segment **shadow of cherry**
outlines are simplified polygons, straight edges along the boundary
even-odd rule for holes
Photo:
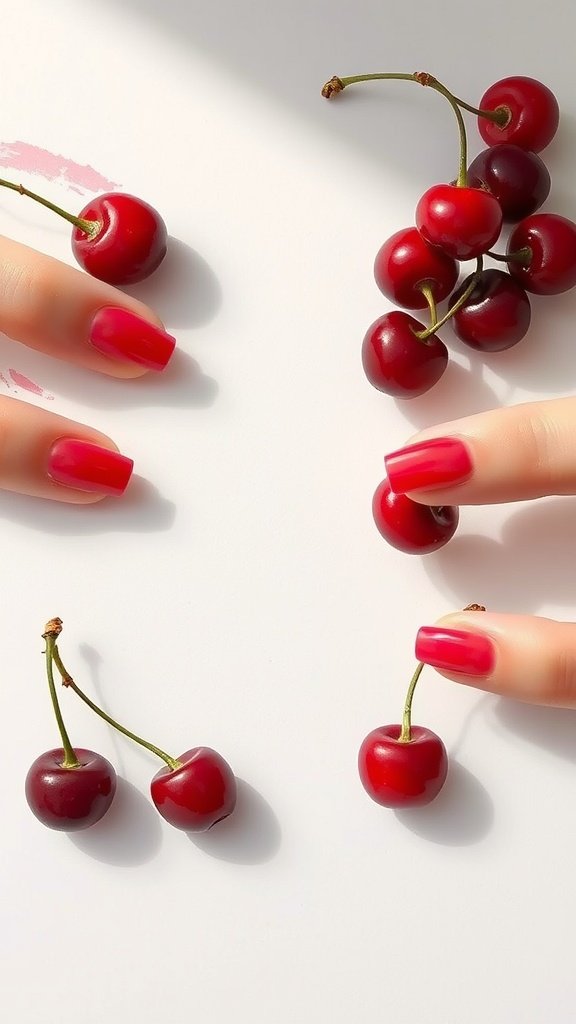
[[[124,779],[118,777],[116,794],[108,812],[97,824],[83,831],[68,834],[70,841],[82,852],[100,862],[119,867],[129,867],[136,866],[149,862],[159,851],[163,836],[160,817],[154,808],[138,789]]]
[[[198,252],[179,239],[169,236],[166,256],[159,267],[148,279],[135,285],[123,287],[123,291],[144,302],[156,310],[161,317],[166,317],[167,329],[197,327],[207,324],[215,317],[222,304],[222,294],[219,282],[210,266]]]
[[[268,862],[276,855],[281,843],[281,830],[279,822],[270,805],[255,789],[242,779],[237,779],[238,790],[237,805],[232,814],[205,833],[188,833],[188,837],[193,845],[207,854],[221,860],[243,865],[254,865]]]
[[[404,826],[421,838],[440,845],[451,846],[463,846],[472,845],[482,840],[491,829],[494,817],[494,809],[493,804],[486,790],[476,778],[458,762],[451,760],[447,780],[438,797],[431,803],[423,807],[410,809],[400,809],[395,812],[398,819]]]

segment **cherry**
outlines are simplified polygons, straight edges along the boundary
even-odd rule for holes
[[[576,224],[564,217],[553,214],[535,214],[519,223],[511,234],[508,244],[506,257],[510,273],[527,291],[542,295],[558,294],[568,290],[576,285]]]
[[[197,747],[183,753],[178,759],[181,766],[173,770],[163,766],[151,781],[151,793],[153,801],[160,814],[173,826],[191,832],[204,832],[233,812],[235,806],[237,793],[236,779],[228,763],[213,749],[206,747]]]
[[[482,151],[472,162],[468,170],[468,182],[471,187],[487,189],[499,201],[504,222],[515,223],[539,209],[549,195],[551,184],[550,175],[543,161],[535,154],[512,144],[502,143]]]
[[[471,294],[453,316],[452,323],[454,331],[461,340],[474,349],[486,352],[493,352],[509,349],[520,341],[527,333],[531,318],[531,310],[529,298],[521,285],[508,274],[498,269],[485,269],[478,275]],[[471,276],[463,282],[451,298],[451,303],[455,303],[472,280]]]
[[[453,259],[467,260],[487,252],[498,239],[502,224],[502,211],[496,198],[484,190],[449,184],[438,184],[427,190],[418,202],[416,213],[416,224],[423,237],[429,244],[438,246]]]
[[[503,115],[502,123],[479,116],[478,121],[478,129],[484,141],[489,145],[497,143],[509,142],[536,153],[542,151],[551,141],[557,130],[559,122],[559,108],[556,98],[549,88],[533,78],[522,76],[512,76],[495,82],[485,93],[480,102],[480,112],[497,112]]]
[[[434,335],[423,339],[418,337],[419,332],[426,333],[425,326],[407,313],[395,310],[378,318],[369,328],[362,342],[362,364],[369,382],[377,389],[391,396],[402,398],[413,398],[426,392],[440,379],[448,364],[448,351],[443,342]]]
[[[361,745],[358,757],[358,768],[362,784],[373,800],[383,806],[394,808],[429,804],[439,793],[447,777],[448,759],[444,744],[438,736],[427,728],[411,725],[411,714],[414,691],[424,665],[419,663],[410,682],[405,703],[402,724],[386,725],[375,729],[368,734]]]
[[[56,641],[62,629],[62,622],[58,617],[47,622],[43,636],[46,643],[46,668],[51,701],[62,740],[62,747],[45,752],[34,761],[27,774],[25,784],[25,793],[28,804],[35,816],[46,826],[56,830],[71,832],[87,828],[101,819],[110,807],[116,791],[116,774],[112,765],[103,756],[84,748],[73,748],[64,724],[55,688],[53,669],[57,655]]]
[[[208,747],[197,747],[187,751],[176,760],[160,748],[138,736],[116,721],[93,702],[80,688],[65,667],[57,649],[53,658],[65,686],[70,687],[91,710],[117,730],[164,761],[166,765],[156,773],[151,782],[151,797],[158,811],[167,822],[179,829],[191,832],[204,832],[231,814],[235,807],[237,795],[236,779],[228,763],[214,750]]]
[[[90,201],[81,211],[78,216],[71,214],[23,186],[0,178],[0,185],[33,199],[53,211],[73,225],[71,242],[73,253],[78,263],[91,275],[112,285],[127,285],[142,281],[155,271],[163,260],[167,250],[167,228],[159,213],[147,203],[129,194],[113,192],[103,194]]]
[[[428,300],[423,289],[428,288],[435,302],[440,303],[449,295],[457,281],[459,270],[457,263],[438,248],[429,246],[415,227],[408,227],[397,232],[382,245],[375,259],[374,272],[377,285],[386,297],[397,304],[410,309],[422,309],[428,307]]]
[[[446,749],[441,739],[432,730],[412,725],[410,741],[400,740],[401,727],[398,723],[377,728],[367,735],[360,748],[358,759],[358,768],[362,784],[370,797],[380,805],[391,808],[426,805],[431,802],[439,793],[447,777],[448,761]]]
[[[79,220],[93,226],[88,232],[81,226],[74,227],[72,234],[72,249],[77,262],[91,275],[110,284],[125,285],[139,282],[151,275],[158,267],[166,255],[167,247],[167,227],[155,208],[133,196],[120,193],[108,193],[97,197],[85,206],[79,215]]]
[[[395,548],[406,553],[424,554],[438,550],[452,538],[458,525],[460,511],[454,506],[429,506],[415,502],[405,495],[393,493],[387,478],[379,484],[373,497],[372,510],[375,523],[382,537]]]
[[[116,792],[116,774],[112,765],[102,756],[90,750],[79,748],[73,749],[79,764],[65,767],[65,748],[58,748],[42,754],[33,762],[26,776],[25,791],[27,802],[34,815],[45,825],[53,829],[70,832],[87,828],[100,820],[109,808]]]

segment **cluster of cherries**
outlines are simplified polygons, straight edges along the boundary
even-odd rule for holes
[[[106,814],[115,796],[117,779],[115,770],[108,760],[94,751],[72,746],[63,719],[55,686],[54,667],[59,672],[64,686],[73,690],[89,708],[120,732],[164,761],[164,765],[152,778],[150,789],[152,801],[163,818],[176,828],[193,833],[204,832],[231,814],[235,807],[237,792],[236,778],[227,762],[214,750],[208,747],[196,747],[175,758],[126,729],[103,711],[81,690],[63,664],[57,642],[62,630],[62,620],[56,617],[47,623],[43,635],[46,645],[46,669],[52,703],[63,746],[43,753],[34,762],[27,773],[25,791],[30,809],[43,824],[55,830],[70,832],[81,830],[93,825]]]
[[[528,293],[543,295],[560,294],[576,285],[576,223],[560,215],[537,212],[550,193],[550,174],[538,154],[551,142],[558,128],[560,108],[550,88],[532,78],[521,76],[507,77],[488,88],[476,109],[457,97],[432,76],[424,72],[412,74],[385,73],[332,79],[323,87],[323,95],[330,98],[352,84],[379,79],[402,79],[431,88],[447,98],[457,118],[460,143],[459,173],[455,182],[431,186],[416,204],[415,225],[398,231],[382,245],[375,258],[374,273],[377,285],[386,297],[403,308],[384,313],[367,329],[362,346],[362,363],[369,382],[380,391],[403,400],[422,395],[438,382],[448,365],[448,349],[436,332],[449,321],[460,340],[478,352],[493,353],[511,348],[526,336],[532,315]],[[403,552],[423,554],[438,550],[454,536],[460,515],[455,506],[425,506],[392,491],[388,479],[382,480],[373,497],[372,510],[377,529],[390,544]],[[462,108],[476,115],[480,134],[488,147],[467,165],[467,140]],[[493,252],[504,224],[514,224],[505,253]],[[476,269],[459,284],[460,261],[476,259]],[[427,326],[404,310],[420,310],[428,307],[431,323]],[[482,267],[485,256],[506,265],[506,269]],[[447,310],[440,316],[437,307],[447,299]]]
[[[93,277],[113,285],[130,285],[146,279],[159,267],[166,254],[168,238],[166,224],[158,212],[145,201],[126,193],[108,192],[94,198],[76,215],[70,213],[22,185],[0,178],[0,185],[26,196],[48,208],[73,225],[71,244],[73,254],[79,265]]]
[[[459,99],[431,75],[383,73],[332,79],[321,90],[328,99],[351,85],[379,79],[405,79],[433,89],[449,100],[457,120],[460,143],[459,171],[455,181],[430,187],[416,204],[415,225],[397,231],[378,251],[374,265],[375,280],[383,295],[400,307],[379,317],[366,332],[362,346],[362,364],[368,380],[377,389],[396,398],[409,399],[427,392],[442,376],[448,364],[448,350],[436,332],[449,321],[460,340],[478,352],[492,353],[509,349],[526,337],[532,313],[528,294],[547,295],[560,294],[576,285],[576,223],[556,214],[536,213],[550,193],[550,174],[538,154],[552,141],[559,124],[559,108],[554,94],[545,85],[529,77],[515,76],[498,81],[485,92],[478,109]],[[413,693],[423,665],[419,663],[408,690],[402,723],[375,728],[363,741],[358,756],[359,777],[366,791],[379,805],[395,808],[428,804],[438,795],[447,777],[448,757],[442,740],[428,729],[410,725]],[[403,552],[422,554],[437,550],[450,540],[458,525],[459,512],[455,506],[426,506],[394,492],[385,478],[375,492],[372,505],[374,520],[384,539]],[[476,114],[480,133],[487,146],[468,166],[466,131],[461,109]],[[493,252],[504,224],[513,224],[505,253]],[[458,284],[461,262],[475,259],[475,270]],[[429,326],[404,311],[429,308]],[[505,264],[506,269],[483,267],[485,256]],[[440,315],[437,307],[447,300],[447,309]],[[469,605],[467,610],[484,610],[482,605]]]

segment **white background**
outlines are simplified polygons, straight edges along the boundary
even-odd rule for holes
[[[359,88],[328,104],[319,89],[332,74],[428,70],[474,103],[497,78],[518,72],[543,79],[555,90],[563,110],[560,134],[544,156],[554,178],[548,209],[575,217],[576,133],[573,57],[576,16],[571,0],[549,4],[316,0],[312,2],[143,0],[29,0],[2,6],[2,139],[26,141],[91,165],[162,211],[175,242],[161,271],[135,291],[152,304],[178,338],[181,353],[163,377],[129,384],[97,378],[1,341],[0,368],[15,366],[56,395],[49,407],[108,432],[136,462],[137,479],[124,499],[92,508],[66,508],[9,495],[0,496],[2,588],[2,790],[0,1007],[14,1024],[191,1021],[248,1024],[346,1024],[374,1020],[411,1024],[566,1024],[574,1020],[574,872],[576,721],[573,714],[518,706],[449,684],[428,669],[416,695],[415,720],[440,732],[454,761],[450,779],[436,803],[417,812],[396,814],[373,805],[360,787],[354,759],[365,732],[400,715],[418,627],[468,602],[569,619],[574,614],[574,500],[557,498],[521,507],[463,509],[458,536],[436,556],[407,557],[384,545],[371,520],[371,496],[383,473],[382,457],[422,426],[502,404],[572,392],[576,378],[574,319],[576,293],[534,303],[534,325],[522,347],[482,362],[454,344],[454,363],[433,393],[401,405],[369,388],[358,354],[364,329],[388,307],[372,280],[373,255],[387,235],[412,222],[416,200],[430,184],[456,176],[457,142],[451,111],[437,95],[400,82]],[[43,829],[26,808],[22,785],[30,761],[58,742],[44,679],[40,632],[47,617],[63,617],[62,655],[84,686],[125,722],[175,754],[201,742],[219,748],[243,781],[236,815],[195,842],[161,822],[147,798],[154,760],[112,734],[68,693],[61,698],[72,739],[112,758],[123,781],[113,808],[99,826],[73,838]],[[0,196],[0,230],[71,263],[68,226],[11,193]],[[58,202],[83,203],[63,186],[21,176]],[[482,147],[471,117],[470,151]]]

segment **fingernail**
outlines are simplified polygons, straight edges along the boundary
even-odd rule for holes
[[[68,438],[60,438],[49,451],[47,473],[54,482],[80,490],[108,495],[121,495],[125,491],[133,471],[133,461],[117,452],[86,441]]]
[[[491,639],[484,635],[470,632],[438,627],[422,627],[418,632],[415,645],[415,652],[417,660],[441,670],[459,672],[467,675],[483,677],[489,676],[495,665],[495,649]]]
[[[462,482],[471,476],[473,468],[468,448],[458,439],[446,437],[427,440],[398,450],[385,456],[385,465],[391,488],[396,493],[406,493],[413,490],[435,488],[458,482]]]
[[[164,369],[173,353],[176,343],[175,339],[165,331],[130,311],[115,307],[103,307],[95,314],[90,327],[89,341],[99,352],[117,359],[130,361],[157,371]]]

